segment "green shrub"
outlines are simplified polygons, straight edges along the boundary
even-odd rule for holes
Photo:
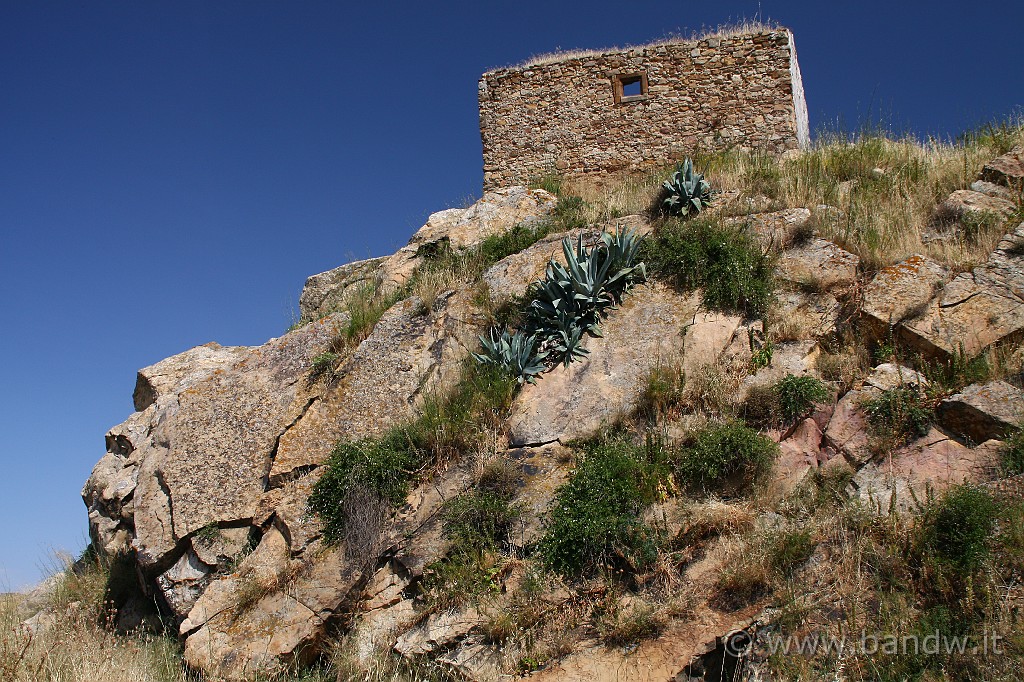
[[[550,512],[546,531],[539,544],[540,555],[548,567],[564,575],[591,575],[609,565],[632,569],[647,565],[656,555],[656,532],[641,520],[642,510],[653,500],[666,472],[662,464],[663,454],[658,445],[637,446],[622,436],[586,446],[578,465],[567,483],[560,487]]]
[[[1005,474],[1010,476],[1024,474],[1024,429],[1018,429],[1008,438],[1003,447],[1002,456],[1002,466]]]
[[[315,486],[308,501],[309,509],[324,522],[324,536],[329,543],[337,543],[343,538],[347,519],[343,512],[343,503],[357,486],[369,489],[392,504],[397,504],[404,500],[408,490],[409,481],[419,464],[418,456],[409,447],[400,429],[393,429],[383,437],[352,442],[341,442],[335,447],[325,465],[323,474]]]
[[[693,489],[709,492],[713,488],[720,489],[733,482],[733,477],[739,477],[738,483],[745,487],[759,480],[769,471],[778,453],[777,444],[737,421],[732,421],[721,424],[713,424],[701,430],[682,448],[675,465],[680,480]]]
[[[864,407],[870,427],[876,435],[895,439],[899,444],[912,438],[926,435],[934,418],[933,412],[916,384],[906,384],[882,392],[880,396],[865,402]]]
[[[424,467],[451,459],[474,448],[485,430],[496,428],[505,418],[514,394],[514,381],[491,366],[474,366],[465,369],[461,382],[449,393],[442,396],[432,396],[425,401],[419,417],[409,423],[395,427],[378,437],[337,444],[324,466],[324,472],[310,495],[307,507],[324,523],[324,535],[328,542],[337,543],[343,538],[347,523],[344,501],[354,492],[369,492],[394,506],[404,501],[412,481]]]
[[[806,528],[780,531],[769,537],[766,543],[767,554],[770,566],[779,573],[790,577],[796,569],[810,558],[815,548],[815,544],[810,529]]]
[[[689,222],[667,221],[644,244],[642,255],[651,272],[685,291],[701,289],[704,305],[710,309],[741,312],[750,315],[762,315],[767,311],[773,295],[773,275],[774,265],[768,253],[761,248],[754,236],[742,229],[727,227],[717,218],[700,218]]]
[[[949,489],[943,497],[931,503],[922,516],[920,527],[921,540],[924,547],[932,551],[939,560],[962,573],[968,573],[978,568],[988,558],[996,519],[997,505],[988,492],[972,485],[961,485]]]
[[[459,551],[492,551],[502,546],[507,540],[510,532],[521,517],[523,511],[511,501],[515,491],[505,486],[490,487],[483,478],[477,489],[465,493],[446,502],[442,509],[443,529],[445,535]]]
[[[803,376],[799,377],[789,374],[775,385],[782,418],[788,422],[794,421],[804,416],[818,403],[823,402],[831,396],[827,387],[818,379],[812,376]]]
[[[341,358],[341,354],[330,351],[326,351],[314,357],[311,362],[308,374],[308,383],[313,384],[322,380],[329,384],[333,383],[337,377],[337,366]]]

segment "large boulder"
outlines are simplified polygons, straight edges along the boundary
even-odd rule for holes
[[[846,251],[830,241],[818,238],[813,238],[805,243],[780,253],[776,271],[780,279],[803,286],[823,290],[848,286],[856,282],[859,263],[859,257]]]
[[[565,442],[595,434],[604,424],[612,424],[620,415],[632,412],[638,403],[639,392],[652,368],[662,361],[671,361],[683,349],[683,327],[694,316],[696,306],[693,297],[682,298],[663,285],[651,284],[633,289],[625,298],[623,304],[602,323],[603,338],[588,338],[589,356],[566,367],[560,365],[543,375],[536,384],[525,386],[515,401],[509,423],[512,443],[516,446],[536,445],[558,441]]]
[[[970,359],[994,344],[1014,342],[1024,337],[1024,248],[1024,223],[1003,238],[985,263],[972,271],[958,274],[922,309],[916,311],[912,319],[905,319],[899,326],[900,338],[927,355],[944,359],[961,353]]]
[[[380,257],[351,262],[328,271],[308,277],[302,290],[299,301],[300,320],[314,320],[343,309],[352,297],[377,286],[381,267],[386,258]]]
[[[903,320],[922,314],[929,303],[942,288],[948,276],[948,272],[945,267],[923,255],[913,255],[903,261],[880,270],[863,291],[860,310],[862,317],[872,334],[878,338],[885,338],[893,327]]]
[[[251,350],[235,364],[178,393],[154,424],[145,453],[140,456],[134,515],[135,536],[133,543],[140,565],[147,571],[161,572],[178,559],[185,546],[181,542],[203,528],[249,523],[264,492],[278,438],[301,416],[308,403],[306,377],[310,363],[340,331],[345,316],[333,316],[308,325]]]
[[[1020,191],[1024,186],[1024,147],[1018,145],[1005,154],[991,161],[985,165],[981,174],[982,180],[1014,188]]]
[[[530,225],[547,218],[557,205],[557,197],[543,190],[518,186],[486,192],[483,197],[467,209],[449,209],[432,214],[426,223],[413,235],[408,244],[382,263],[380,276],[387,287],[401,286],[406,283],[427,254],[448,248],[459,250],[481,243],[489,237],[507,232],[518,225]]]
[[[291,478],[294,472],[300,472],[322,463],[339,440],[353,441],[380,434],[396,423],[411,416],[426,397],[449,386],[460,375],[460,366],[475,346],[486,320],[474,306],[468,293],[462,291],[442,293],[429,310],[415,297],[399,302],[384,314],[369,335],[340,367],[340,379],[311,400],[302,415],[280,436],[269,474],[272,487]]]
[[[1002,444],[995,440],[987,441],[975,448],[966,447],[933,427],[929,433],[897,451],[885,461],[868,463],[855,474],[851,487],[857,497],[884,513],[894,506],[897,511],[910,512],[931,493],[939,493],[951,486],[963,483],[981,483],[994,477]]]
[[[943,400],[937,408],[937,416],[943,427],[975,443],[981,443],[988,440],[1005,438],[1021,426],[1024,415],[1024,391],[1004,381],[994,381],[984,384],[971,384],[958,393]]]

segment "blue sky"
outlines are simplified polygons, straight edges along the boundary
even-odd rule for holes
[[[977,12],[960,2],[661,2],[375,3],[176,0],[172,2],[7,2],[0,4],[0,303],[2,375],[0,383],[0,588],[19,588],[36,580],[51,548],[83,549],[87,518],[78,491],[104,450],[103,433],[129,416],[136,369],[200,343],[259,344],[289,327],[305,277],[356,258],[385,254],[402,245],[430,213],[479,196],[482,179],[475,85],[481,72],[554,50],[640,43],[760,14],[794,29],[813,129],[882,120],[917,134],[947,136],[1020,110],[1024,83],[1019,40],[1024,4],[1012,1]]]

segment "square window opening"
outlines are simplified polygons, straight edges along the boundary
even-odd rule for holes
[[[644,94],[642,86],[642,80],[640,76],[628,76],[630,77],[625,77],[621,80],[622,86],[622,97],[631,97],[640,96]]]
[[[645,72],[622,74],[612,72],[613,98],[615,104],[646,99],[648,95],[648,85],[647,76]]]

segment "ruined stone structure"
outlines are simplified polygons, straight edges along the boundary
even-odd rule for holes
[[[552,173],[567,177],[614,174],[656,167],[692,154],[694,150],[737,147],[778,152],[807,145],[809,138],[806,106],[792,33],[785,28],[725,37],[711,37],[689,42],[672,42],[611,52],[572,56],[546,63],[494,70],[483,75],[479,82],[480,127],[483,144],[485,189],[512,185]]]

